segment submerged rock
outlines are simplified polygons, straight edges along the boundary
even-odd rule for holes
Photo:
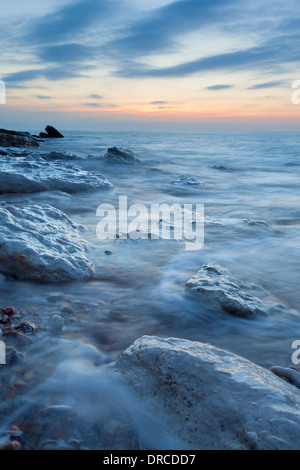
[[[110,161],[117,163],[131,163],[140,162],[140,161],[137,157],[132,151],[118,147],[111,147],[113,148],[109,148],[104,156],[104,158]]]
[[[222,170],[225,171],[229,169],[225,166],[221,164],[216,164],[211,167],[218,170]]]
[[[86,257],[87,244],[82,237],[78,228],[63,212],[49,205],[32,205],[21,207],[2,203],[0,210],[1,227],[0,232],[0,271],[13,277],[47,281],[68,281],[89,279],[94,273],[93,265]]]
[[[3,129],[0,129],[0,146],[3,147],[39,147],[39,143],[37,141],[30,133],[26,132],[20,132]]]
[[[0,175],[0,193],[32,193],[36,192],[57,190],[69,193],[73,193],[83,191],[88,191],[100,189],[110,189],[114,186],[100,173],[90,173],[72,165],[59,161],[48,162],[38,154],[33,154],[26,157],[20,157],[4,156],[1,162]]]
[[[64,320],[61,316],[57,315],[53,315],[49,322],[48,329],[51,334],[59,334],[63,331],[65,323],[64,324]]]
[[[270,228],[267,223],[262,220],[244,219],[243,218],[243,222],[249,226],[252,227],[257,227],[265,230],[270,231]]]
[[[251,291],[259,289],[255,286],[249,285],[235,278],[225,269],[219,266],[204,264],[196,275],[187,282],[186,285],[190,292],[194,293],[198,296],[211,307],[220,306],[227,312],[236,316],[249,318],[259,316],[263,316],[268,315],[271,310],[275,310],[281,307],[267,302],[260,301]]]
[[[178,179],[172,182],[173,185],[181,186],[185,187],[185,186],[198,188],[202,188],[206,186],[204,182],[200,182],[200,181],[192,177],[181,175]]]
[[[79,157],[76,155],[64,152],[55,151],[51,151],[51,152],[42,154],[42,157],[47,160],[81,160],[81,157]]]
[[[165,339],[145,336],[139,339],[118,357],[116,362],[110,366],[119,372],[135,396],[136,402],[150,414],[160,420],[175,441],[182,440],[183,446],[179,448],[196,449],[263,449],[267,450],[300,449],[299,433],[300,423],[300,396],[297,389],[274,376],[270,371],[260,367],[241,357],[208,344],[173,338]]]

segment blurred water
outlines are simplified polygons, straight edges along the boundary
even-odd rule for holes
[[[86,237],[91,244],[89,256],[96,268],[96,279],[85,283],[42,284],[19,281],[7,281],[1,285],[1,305],[36,311],[33,315],[46,325],[51,315],[60,313],[63,307],[75,305],[76,321],[67,322],[62,338],[51,339],[56,353],[47,353],[47,333],[41,333],[24,364],[37,363],[42,356],[44,374],[37,373],[40,379],[34,379],[25,394],[26,400],[35,394],[38,386],[43,386],[42,402],[55,403],[52,376],[66,360],[75,377],[77,356],[72,367],[73,349],[65,346],[66,342],[91,345],[112,360],[136,339],[144,334],[168,337],[172,336],[212,343],[248,358],[265,367],[275,365],[290,365],[292,341],[299,338],[299,322],[300,186],[300,141],[297,133],[216,134],[186,133],[81,133],[65,132],[65,139],[44,141],[39,152],[54,150],[70,152],[83,157],[73,163],[90,171],[99,171],[113,183],[114,190],[68,196],[57,192],[25,195],[11,195],[3,197],[6,201],[22,203],[50,203],[66,212],[72,220],[86,226],[88,230]],[[96,210],[99,204],[110,203],[117,207],[119,195],[128,196],[128,204],[136,203],[205,204],[205,245],[201,251],[186,251],[183,243],[165,240],[147,240],[99,241],[96,236],[97,217]],[[238,279],[264,287],[276,301],[285,305],[288,313],[255,320],[239,319],[221,311],[212,312],[204,305],[186,295],[184,284],[206,262],[218,264],[228,269]],[[133,150],[143,162],[139,165],[113,165],[103,160],[103,156],[109,146],[120,146]],[[191,176],[206,184],[203,188],[180,188],[170,184],[181,175]],[[63,293],[64,299],[54,303],[46,302],[50,292]],[[247,225],[244,219],[260,220],[268,225]],[[93,409],[92,402],[84,405]],[[104,254],[108,249],[112,255]]]

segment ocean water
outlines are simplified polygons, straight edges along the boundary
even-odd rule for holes
[[[32,318],[43,326],[31,345],[27,347],[25,361],[9,374],[25,384],[18,392],[8,394],[0,408],[2,437],[13,421],[28,427],[26,441],[29,448],[41,448],[45,440],[55,438],[61,443],[71,433],[53,431],[53,423],[41,411],[52,405],[73,406],[81,419],[73,425],[75,439],[81,439],[87,448],[173,448],[179,446],[166,433],[158,434],[159,422],[137,410],[134,401],[100,368],[100,364],[112,361],[136,339],[144,335],[184,338],[213,344],[243,356],[264,367],[291,365],[292,342],[300,338],[299,319],[300,291],[299,257],[300,253],[300,142],[298,133],[252,133],[238,134],[169,133],[65,132],[65,139],[44,141],[39,148],[40,153],[53,150],[69,152],[83,158],[70,163],[90,171],[100,171],[114,186],[113,190],[69,195],[59,192],[2,195],[1,199],[11,203],[49,203],[62,210],[75,222],[85,225],[89,231],[84,235],[91,245],[88,255],[96,268],[96,278],[87,282],[63,283],[38,283],[10,280],[1,285],[1,304],[32,313]],[[172,240],[99,240],[96,234],[98,205],[108,203],[118,207],[119,196],[127,196],[129,204],[142,203],[149,207],[153,203],[205,204],[205,241],[202,250],[186,251],[184,243]],[[235,278],[264,288],[275,302],[285,305],[283,312],[252,320],[234,317],[219,309],[213,309],[186,293],[185,284],[205,263],[217,264],[229,270]],[[142,162],[136,165],[115,165],[103,160],[107,147],[120,146],[134,151]],[[73,310],[61,336],[47,334],[47,319],[67,307]],[[191,176],[206,184],[198,188],[179,187],[171,183],[182,175]],[[56,292],[58,300],[49,302],[48,295]],[[249,219],[265,223],[250,225],[244,221]],[[112,422],[120,424],[114,433]],[[100,421],[102,429],[95,427]]]

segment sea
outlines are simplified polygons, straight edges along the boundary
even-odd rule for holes
[[[17,423],[26,449],[76,448],[101,449],[170,449],[181,447],[164,429],[159,417],[147,414],[102,366],[111,363],[137,339],[145,335],[151,336],[181,338],[211,344],[244,357],[263,367],[292,366],[293,341],[300,340],[299,315],[300,295],[300,145],[299,132],[221,133],[85,132],[63,131],[65,138],[45,140],[35,152],[69,152],[79,158],[67,162],[90,172],[101,172],[113,185],[113,189],[69,194],[59,191],[23,194],[2,194],[0,199],[12,204],[50,204],[66,213],[71,220],[86,227],[84,237],[89,243],[88,257],[94,264],[96,276],[89,281],[44,283],[7,278],[0,286],[0,307],[5,308],[10,306],[29,315],[41,328],[32,337],[32,343],[24,347],[24,360],[3,368],[0,390],[0,442],[4,442],[10,429]],[[128,205],[139,204],[149,207],[154,204],[202,205],[204,209],[204,244],[197,249],[187,249],[184,240],[140,238],[100,240],[96,233],[100,219],[96,208],[105,203],[118,209],[120,196],[127,197]],[[185,284],[205,263],[226,268],[235,279],[258,288],[258,297],[266,295],[284,307],[275,313],[255,318],[240,318],[188,294]],[[141,161],[137,164],[115,164],[103,158],[108,148],[115,146],[130,149]],[[62,315],[66,326],[60,334],[54,335],[47,330],[47,322],[51,315]],[[182,176],[195,178],[201,185],[172,184]]]

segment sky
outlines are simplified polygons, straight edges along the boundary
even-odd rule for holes
[[[297,0],[213,0],[27,0],[0,1],[0,45],[1,57],[0,78],[6,86],[6,104],[0,104],[0,127],[21,130],[43,130],[48,123],[63,130],[144,131],[204,131],[289,130],[294,131],[300,128],[300,105],[292,102],[292,83],[300,79],[300,12]]]

